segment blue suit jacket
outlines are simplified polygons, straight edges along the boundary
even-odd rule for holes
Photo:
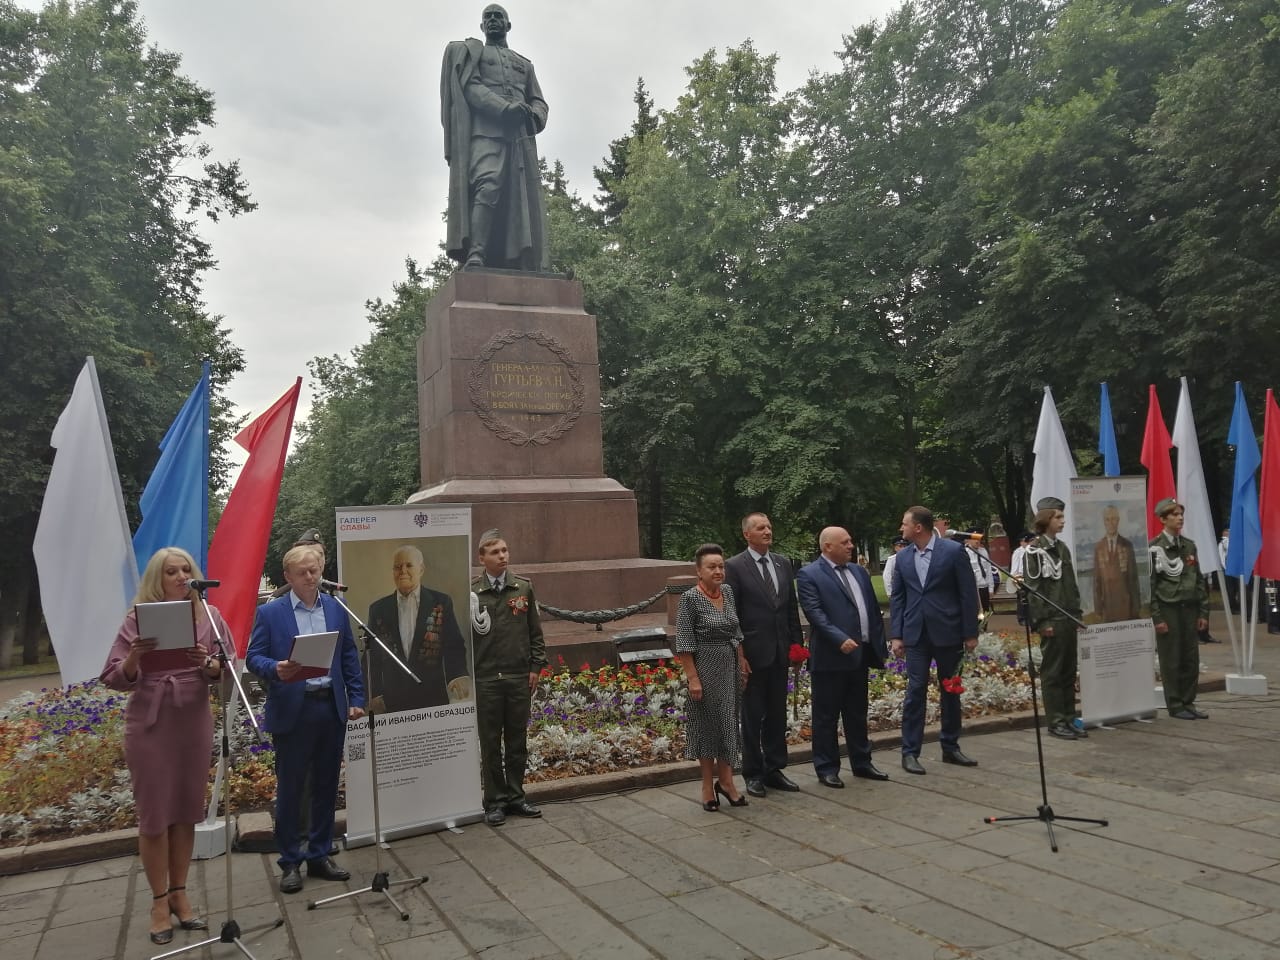
[[[824,558],[820,557],[797,572],[797,585],[800,605],[810,623],[810,653],[809,670],[814,671],[845,670],[883,667],[887,656],[883,627],[879,607],[869,575],[858,565],[850,564],[849,569],[862,594],[863,603],[868,617],[867,635],[860,638],[857,648],[850,654],[842,653],[839,649],[844,640],[851,637],[858,638],[861,632],[856,604],[842,587],[832,566]]]
[[[916,572],[915,562],[918,551],[914,544],[903,549],[895,562],[893,587],[890,599],[890,639],[901,639],[907,647],[921,643],[927,632],[928,641],[935,646],[959,645],[978,634],[978,599],[977,588],[965,547],[958,543],[939,537],[935,541],[925,583],[921,584]]]
[[[296,724],[304,700],[305,680],[286,683],[279,680],[276,674],[276,661],[288,659],[298,629],[289,593],[258,607],[246,658],[248,668],[266,684],[268,692],[265,708],[265,730],[275,733],[289,733]],[[345,724],[349,707],[363,707],[366,701],[359,658],[348,616],[337,601],[322,593],[319,598],[323,608],[327,629],[340,631],[330,670],[338,715]]]

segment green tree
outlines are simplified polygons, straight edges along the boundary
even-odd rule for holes
[[[198,377],[201,358],[211,357],[218,391],[244,363],[218,318],[208,315],[200,298],[200,275],[213,264],[211,249],[197,232],[198,217],[234,216],[252,209],[238,164],[213,161],[198,135],[213,122],[213,96],[181,73],[179,56],[147,46],[136,3],[113,0],[50,3],[40,12],[21,11],[12,2],[0,2],[0,295],[0,339],[12,347],[0,353],[0,540],[11,546],[0,559],[0,637],[22,617],[26,657],[32,658],[39,619],[30,546],[48,473],[49,434],[87,354],[96,359],[125,495],[135,521],[137,496],[158,456],[156,445]],[[215,403],[218,437],[231,429],[220,393]],[[225,479],[225,462],[216,460],[215,481]]]
[[[637,79],[633,100],[637,109],[637,115],[628,134],[611,142],[609,146],[609,155],[604,158],[603,165],[592,168],[599,188],[595,198],[605,223],[611,225],[616,224],[625,208],[625,201],[618,195],[618,186],[626,176],[628,168],[627,156],[633,145],[657,128],[657,119],[653,113],[654,101],[649,95],[642,77]]]
[[[884,537],[906,503],[926,501],[960,515],[985,516],[992,492],[978,493],[982,480],[999,489],[984,465],[1010,456],[981,429],[960,438],[951,421],[954,408],[945,382],[952,324],[976,303],[979,278],[970,268],[974,253],[964,164],[978,142],[978,126],[1016,100],[1047,15],[1041,2],[968,1],[903,4],[880,25],[867,24],[844,38],[839,72],[813,77],[803,90],[799,124],[812,155],[815,202],[801,233],[823,306],[815,310],[816,347],[806,366],[821,384],[853,379],[857,388],[831,402],[836,415],[823,429],[831,435],[850,435],[841,424],[857,423],[845,475],[860,477],[849,501],[876,518],[874,532]],[[952,385],[966,395],[991,386],[984,377]]]
[[[406,260],[406,278],[395,285],[391,300],[374,299],[366,304],[370,334],[367,342],[352,351],[350,357],[317,357],[309,364],[316,396],[307,419],[296,426],[297,442],[286,463],[266,564],[268,574],[278,580],[282,556],[305,529],[319,527],[327,550],[327,573],[336,576],[335,509],[345,505],[402,503],[419,488],[420,473],[416,343],[422,332],[426,305],[432,293],[451,271],[452,263],[442,255],[425,271],[412,260]]]
[[[967,189],[972,198],[973,270],[981,282],[980,296],[946,333],[949,425],[967,443],[982,435],[1022,449],[1023,477],[1031,471],[1028,445],[1034,433],[1043,384],[1052,385],[1067,434],[1080,440],[1096,435],[1096,383],[1110,381],[1124,461],[1136,465],[1147,382],[1168,383],[1194,359],[1180,347],[1160,283],[1170,252],[1149,230],[1164,214],[1152,196],[1143,134],[1157,106],[1161,81],[1180,70],[1196,32],[1186,4],[1161,2],[1118,3],[1107,0],[1076,0],[1061,7],[1030,69],[1033,95],[982,127],[983,142],[968,160]],[[1005,526],[1019,521],[1026,507],[1005,503]],[[962,384],[988,383],[990,390],[972,395]]]

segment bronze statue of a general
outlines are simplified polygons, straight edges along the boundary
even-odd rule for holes
[[[450,170],[446,253],[465,268],[490,267],[542,272],[548,268],[545,219],[535,136],[545,127],[548,111],[531,62],[508,48],[506,38],[512,25],[504,8],[492,3],[482,11],[483,43],[475,38],[448,43],[444,56],[441,91],[445,154]]]

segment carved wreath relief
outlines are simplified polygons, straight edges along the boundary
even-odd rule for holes
[[[516,446],[544,445],[563,436],[576,423],[584,406],[585,394],[582,380],[572,356],[557,339],[541,331],[524,332],[508,329],[492,337],[472,366],[466,379],[469,397],[481,421],[500,438]]]

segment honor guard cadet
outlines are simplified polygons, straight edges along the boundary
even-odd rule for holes
[[[1077,668],[1077,625],[1070,617],[1080,618],[1081,612],[1080,595],[1069,548],[1058,538],[1065,524],[1065,502],[1051,495],[1038,500],[1034,526],[1038,536],[1026,549],[1023,558],[1024,581],[1034,592],[1029,593],[1028,606],[1031,628],[1039,634],[1042,657],[1041,672],[1041,692],[1048,732],[1057,738],[1071,740],[1088,737],[1084,729],[1075,727],[1075,688]]]
[[[547,666],[545,644],[531,581],[508,571],[508,546],[495,529],[481,534],[477,555],[485,570],[470,583],[480,611],[473,614],[473,626],[489,620],[487,633],[476,629],[473,636],[475,694],[486,822],[495,827],[504,823],[508,814],[526,817],[541,817],[540,809],[526,800],[523,785],[527,756],[527,730],[532,692],[542,669]]]
[[[1172,498],[1165,498],[1158,502],[1154,512],[1164,525],[1164,530],[1149,543],[1152,563],[1150,612],[1155,626],[1158,658],[1166,706],[1171,716],[1180,719],[1206,719],[1209,715],[1195,708],[1199,671],[1198,632],[1206,628],[1208,620],[1208,592],[1202,575],[1195,543],[1181,534],[1184,520],[1184,506]]]

